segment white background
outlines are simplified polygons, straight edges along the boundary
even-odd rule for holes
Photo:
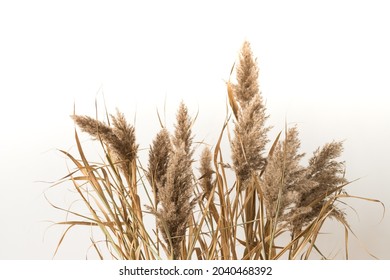
[[[57,149],[74,151],[74,126],[70,118],[75,104],[77,113],[95,116],[95,99],[103,119],[103,94],[110,114],[118,107],[136,127],[141,159],[147,154],[147,149],[159,127],[156,110],[163,114],[166,103],[165,121],[169,127],[174,121],[177,105],[183,99],[193,116],[200,112],[194,128],[197,139],[214,145],[226,115],[226,93],[225,82],[244,40],[249,40],[260,67],[260,85],[270,116],[268,124],[274,127],[270,135],[271,140],[286,124],[298,124],[302,141],[302,150],[309,156],[319,146],[333,140],[345,140],[345,150],[342,157],[346,162],[348,179],[362,178],[347,188],[350,194],[380,199],[386,206],[390,204],[389,156],[390,120],[389,106],[390,78],[390,9],[385,1],[128,1],[16,1],[0,1],[0,195],[0,259],[51,259],[64,227],[50,227],[51,223],[65,220],[65,214],[50,207],[43,194],[64,207],[69,207],[72,202],[69,189],[65,186],[50,189],[51,183],[67,174],[67,162]],[[349,201],[360,215],[349,215],[349,221],[364,244],[379,258],[390,259],[390,219],[387,214],[381,224],[382,207],[378,204]],[[85,259],[89,246],[89,231],[84,229],[71,231],[55,259]],[[329,232],[330,240],[340,240],[329,245],[329,251],[337,254],[344,228],[337,227]],[[352,240],[351,258],[360,259],[372,258]],[[83,134],[82,140],[88,146],[89,138]]]

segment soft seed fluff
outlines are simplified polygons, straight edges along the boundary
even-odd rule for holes
[[[241,107],[245,107],[248,105],[255,95],[259,95],[259,91],[260,92],[258,83],[259,71],[256,60],[253,55],[249,41],[245,41],[242,46],[240,54],[239,63],[236,74],[237,84],[233,85],[234,92],[235,96]]]
[[[268,159],[268,163],[261,181],[261,186],[264,193],[264,200],[268,219],[274,219],[278,217],[279,221],[287,219],[284,214],[288,207],[291,207],[299,202],[301,194],[312,185],[311,181],[307,179],[308,170],[302,166],[301,167],[300,161],[304,154],[299,154],[300,142],[298,135],[298,131],[296,127],[292,127],[287,131],[285,139],[277,144],[273,153]]]
[[[193,153],[191,146],[192,146],[192,142],[193,138],[191,134],[192,133],[191,129],[192,121],[188,113],[188,110],[186,106],[183,102],[181,102],[176,116],[176,120],[177,122],[175,126],[175,130],[173,140],[173,144],[177,147],[184,145],[184,148],[187,155],[191,157]]]
[[[265,108],[261,94],[259,90],[258,79],[258,69],[256,61],[253,57],[249,43],[245,42],[241,50],[239,62],[237,68],[237,84],[233,85],[233,89],[234,95],[239,104],[238,118],[235,123],[234,134],[234,138],[231,144],[233,164],[239,181],[244,184],[250,178],[252,173],[257,173],[264,168],[265,160],[263,156],[264,149],[268,141],[266,133],[270,130],[264,125],[267,118],[265,112]]]
[[[136,143],[135,131],[134,127],[128,124],[123,113],[117,111],[117,116],[111,115],[113,123],[113,132],[116,137],[109,143],[112,147],[115,153],[121,161],[125,161],[132,162],[136,157],[138,146]]]
[[[158,195],[159,190],[165,186],[167,177],[167,172],[169,160],[172,152],[172,146],[169,133],[164,127],[156,136],[153,142],[149,152],[149,157],[147,177],[151,185],[157,199],[156,204],[159,202]]]
[[[295,230],[299,230],[311,222],[317,217],[328,200],[330,195],[339,187],[347,183],[347,181],[344,176],[344,162],[337,161],[336,159],[341,155],[343,148],[342,142],[336,142],[334,141],[323,146],[315,151],[309,161],[306,178],[312,182],[314,182],[302,191],[300,197],[296,204],[297,212],[291,211],[290,224]],[[331,216],[337,217],[340,219],[344,219],[344,213],[334,205],[331,205],[332,211]],[[305,211],[299,210],[301,209],[305,209]],[[322,196],[322,199],[318,201]]]
[[[87,116],[80,116],[76,115],[72,116],[73,119],[83,132],[86,132],[96,139],[101,139],[104,144],[110,149],[116,161],[120,161],[122,164],[123,171],[128,172],[128,168],[123,168],[126,164],[123,163],[131,163],[136,157],[138,146],[136,143],[135,130],[132,126],[127,123],[123,114],[118,111],[116,116],[111,115],[113,123],[113,127],[111,127],[102,122]]]
[[[73,119],[83,132],[90,134],[93,138],[102,140],[104,144],[110,148],[117,160],[125,162],[132,162],[136,158],[138,146],[136,143],[134,127],[128,124],[123,114],[118,111],[116,116],[110,115],[114,125],[111,127],[102,122],[87,116],[80,116],[76,115],[72,116]]]
[[[181,243],[184,238],[188,222],[195,204],[193,197],[194,189],[192,177],[192,149],[191,120],[185,105],[182,102],[179,107],[173,140],[172,139],[173,146],[169,156],[166,173],[166,178],[165,185],[158,189],[158,198],[160,202],[160,207],[157,213],[157,222],[162,234],[164,240],[174,259],[180,259]]]
[[[207,200],[213,188],[212,181],[212,176],[214,172],[211,166],[212,155],[210,149],[207,147],[205,147],[201,155],[200,164],[200,176],[201,174],[200,180],[200,184],[202,188],[204,195],[204,196]]]

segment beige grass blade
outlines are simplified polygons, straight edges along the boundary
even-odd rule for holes
[[[229,103],[233,111],[235,118],[238,119],[238,112],[239,108],[236,100],[234,96],[233,89],[231,82],[230,83],[231,76],[233,72],[235,65],[235,63],[234,63],[231,69],[228,82],[227,83],[227,87],[228,97]]]

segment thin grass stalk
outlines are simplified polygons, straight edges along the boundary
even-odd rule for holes
[[[77,132],[75,132],[75,137],[79,153],[81,157],[84,164],[84,167],[80,164],[72,157],[70,158],[73,158],[73,162],[78,166],[80,171],[81,171],[88,177],[88,181],[90,181],[92,185],[92,186],[96,187],[97,192],[102,199],[104,201],[105,201],[104,197],[102,195],[103,191],[99,184],[94,175],[93,170],[89,165],[89,164],[84,154],[78,137]],[[72,179],[77,191],[84,201],[89,209],[95,220],[100,221],[100,220],[97,214],[83,194],[78,184]],[[98,222],[98,224],[101,230],[105,233],[106,237],[110,237],[110,234],[106,231],[104,224],[102,222]],[[113,247],[117,250],[120,255],[123,255],[123,251],[122,253],[116,246]],[[115,244],[115,242],[110,238],[110,240],[111,244]]]
[[[330,209],[321,216],[318,216],[318,218],[314,220],[309,232],[308,233],[304,238],[303,240],[296,249],[292,256],[292,259],[296,259],[297,255],[301,252],[302,252],[304,247],[308,244],[318,235],[319,231],[323,224],[326,218],[330,215],[333,210],[334,209]]]
[[[309,246],[306,250],[304,258],[306,260],[308,260],[311,254],[312,250],[314,247],[319,234],[321,228],[322,228],[326,218],[320,222],[316,228],[311,234],[311,238],[309,242]],[[331,213],[330,211],[329,214]]]
[[[189,241],[189,247],[188,251],[190,256],[195,248],[196,242],[200,240],[199,239],[201,235],[201,231],[204,223],[207,219],[208,217],[208,213],[210,213],[210,207],[213,214],[213,212],[216,214],[212,215],[218,224],[219,218],[219,217],[213,201],[213,197],[215,192],[215,184],[214,186],[211,190],[206,204],[203,208],[202,213],[200,220],[196,223],[194,222],[195,229],[193,233],[188,236],[190,236]],[[212,227],[213,224],[212,219],[210,223]],[[194,221],[194,217],[192,215],[193,221]]]
[[[220,154],[220,146],[224,130],[229,122],[225,121],[216,145],[214,152],[214,167],[216,174],[216,180],[218,192],[217,192],[220,204],[220,213],[217,228],[220,233],[221,241],[221,258],[225,260],[229,259],[229,240],[227,230],[227,209],[228,209],[226,204],[227,202],[224,195],[225,191],[226,184],[224,184],[224,176],[220,174],[223,173],[223,167],[221,173],[220,171],[220,167],[218,163],[218,157]]]
[[[119,202],[121,205],[121,209],[117,212],[111,215],[114,217],[120,216],[123,221],[128,221],[125,225],[126,225],[126,229],[121,230],[120,232],[126,232],[128,235],[124,238],[132,245],[127,245],[127,243],[123,243],[123,246],[127,247],[128,250],[132,250],[127,246],[133,246],[133,244],[139,244],[138,237],[143,236],[143,240],[147,240],[146,233],[145,229],[139,225],[143,225],[141,208],[140,207],[140,203],[138,195],[132,191],[137,189],[132,187],[126,189],[121,183],[118,186],[120,191],[116,193],[119,195]],[[107,155],[107,158],[116,176],[116,177],[120,177],[109,155]],[[145,257],[146,259],[150,259],[149,251],[144,241],[142,243],[145,249],[146,256]],[[127,236],[138,236],[136,239],[131,238],[127,240]],[[131,198],[131,204],[128,204],[127,196]],[[128,216],[126,209],[130,210],[130,216]],[[141,221],[138,223],[131,223],[130,221]],[[114,197],[111,195],[111,201],[114,201]],[[115,203],[113,205],[115,211],[116,208]],[[111,211],[111,207],[106,207]],[[116,224],[121,224],[118,220]],[[136,174],[134,169],[134,172],[131,174]],[[129,224],[131,226],[129,229]],[[134,165],[134,162],[131,164]]]
[[[255,238],[254,222],[255,218],[256,200],[257,200],[255,194],[256,189],[255,189],[251,179],[250,185],[246,187],[245,194],[246,202],[244,206],[245,214],[245,222],[246,220],[245,228],[245,232],[247,243],[247,249],[246,247],[247,252],[253,250],[251,249],[255,246],[254,244],[256,243]]]
[[[300,243],[296,246],[295,251],[291,255],[291,259],[295,259],[299,253],[303,251],[303,249],[307,244],[312,243],[313,239],[317,239],[316,238],[319,233],[319,231],[325,221],[332,212],[333,210],[331,206],[331,203],[328,201],[322,208],[320,213],[318,216],[311,224],[308,231],[304,230],[305,234],[303,236],[304,238],[301,243]],[[306,260],[310,254],[311,250],[310,247],[306,252],[306,258],[305,256]],[[297,236],[300,237],[301,234]]]
[[[227,223],[229,224],[226,224],[228,230],[227,235],[229,239],[229,248],[231,256],[230,255],[229,259],[237,259],[236,245],[237,229],[238,229],[237,225],[237,221],[236,214],[237,212],[235,208],[232,209],[231,201],[230,199],[231,193],[235,188],[234,184],[230,191],[228,188],[227,177],[225,171],[225,166],[223,163],[223,159],[221,151],[220,150],[219,157],[219,161],[220,161],[222,177],[225,188],[224,189],[224,195],[226,203]]]

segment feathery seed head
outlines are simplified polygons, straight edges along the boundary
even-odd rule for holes
[[[253,59],[251,50],[248,42],[245,42],[241,51],[241,55],[239,63],[237,67],[237,84],[233,86],[234,94],[240,105],[237,121],[235,122],[234,137],[231,144],[234,167],[238,178],[242,182],[248,180],[253,172],[257,173],[264,167],[265,159],[262,154],[268,140],[266,135],[270,128],[265,127],[265,122],[268,117],[265,114],[265,108],[259,88],[258,83],[258,69],[255,59]]]
[[[169,158],[172,152],[172,146],[169,133],[164,127],[156,136],[150,149],[149,153],[149,157],[147,177],[156,195],[156,204],[158,204],[158,191],[165,186],[166,182],[167,170],[168,166]]]
[[[82,131],[89,134],[96,139],[101,139],[104,144],[108,147],[113,154],[115,161],[121,162],[121,169],[125,174],[129,175],[129,165],[135,160],[137,152],[138,146],[136,143],[135,133],[135,129],[127,123],[123,114],[118,111],[116,116],[111,116],[113,123],[113,127],[111,127],[102,122],[87,116],[82,116],[74,115],[72,118]]]
[[[245,41],[243,45],[240,53],[239,62],[237,69],[237,84],[233,86],[236,97],[241,107],[246,107],[254,96],[259,94],[258,76],[259,72],[256,59],[254,59],[250,44],[248,41]]]
[[[160,208],[157,214],[158,225],[161,230],[164,239],[168,247],[173,253],[173,258],[177,260],[180,256],[181,244],[186,231],[188,221],[195,205],[196,200],[192,199],[194,188],[192,181],[192,156],[193,152],[192,148],[191,121],[186,106],[181,102],[177,116],[177,122],[175,130],[167,166],[165,184],[161,189],[158,189],[158,199],[160,202]]]
[[[158,193],[161,207],[158,213],[158,224],[164,239],[169,248],[171,243],[174,258],[177,259],[180,255],[180,244],[184,237],[188,220],[192,212],[194,205],[193,201],[191,199],[193,192],[191,162],[186,153],[183,144],[180,148],[175,147],[170,158],[167,170],[166,184]]]
[[[268,218],[273,219],[276,215],[280,216],[288,206],[295,205],[299,201],[301,193],[310,183],[306,177],[307,173],[306,169],[300,165],[300,161],[304,154],[299,154],[300,142],[298,135],[298,131],[296,127],[292,127],[287,131],[285,140],[278,143],[275,148],[273,155],[268,159],[268,163],[262,180],[262,186],[266,208]]]
[[[212,169],[211,165],[212,155],[210,149],[207,147],[205,147],[201,155],[200,166],[200,173],[201,175],[200,180],[200,184],[202,188],[204,193],[204,197],[207,199],[212,189],[212,175],[214,172]]]
[[[82,131],[87,133],[93,137],[94,139],[98,139],[101,138],[104,142],[108,142],[114,137],[115,137],[111,127],[102,122],[87,116],[72,115],[71,117],[77,125],[78,126],[79,126]]]
[[[336,160],[336,158],[340,156],[343,149],[342,142],[331,142],[316,150],[309,161],[306,177],[312,184],[302,190],[302,193],[298,202],[296,209],[302,208],[306,209],[310,208],[310,211],[291,213],[292,215],[290,222],[293,228],[300,229],[315,219],[320,213],[322,209],[330,198],[328,197],[332,195],[337,188],[347,183],[347,181],[344,176],[344,163]],[[332,215],[340,218],[344,217],[344,213],[332,204]],[[324,198],[319,201],[317,200],[322,197]],[[317,201],[314,205],[313,203]]]
[[[175,126],[175,130],[174,134],[173,141],[174,146],[179,147],[180,147],[183,143],[185,152],[190,156],[192,156],[193,152],[191,147],[192,145],[192,141],[191,128],[192,122],[190,117],[188,113],[188,110],[186,106],[182,101],[179,106],[179,107],[176,118],[177,122]]]
[[[111,145],[119,160],[126,162],[126,161],[131,162],[135,160],[138,148],[138,146],[136,143],[135,131],[134,127],[128,124],[125,118],[123,113],[118,111],[116,116],[111,115],[113,123],[113,132],[116,137],[109,144]]]

